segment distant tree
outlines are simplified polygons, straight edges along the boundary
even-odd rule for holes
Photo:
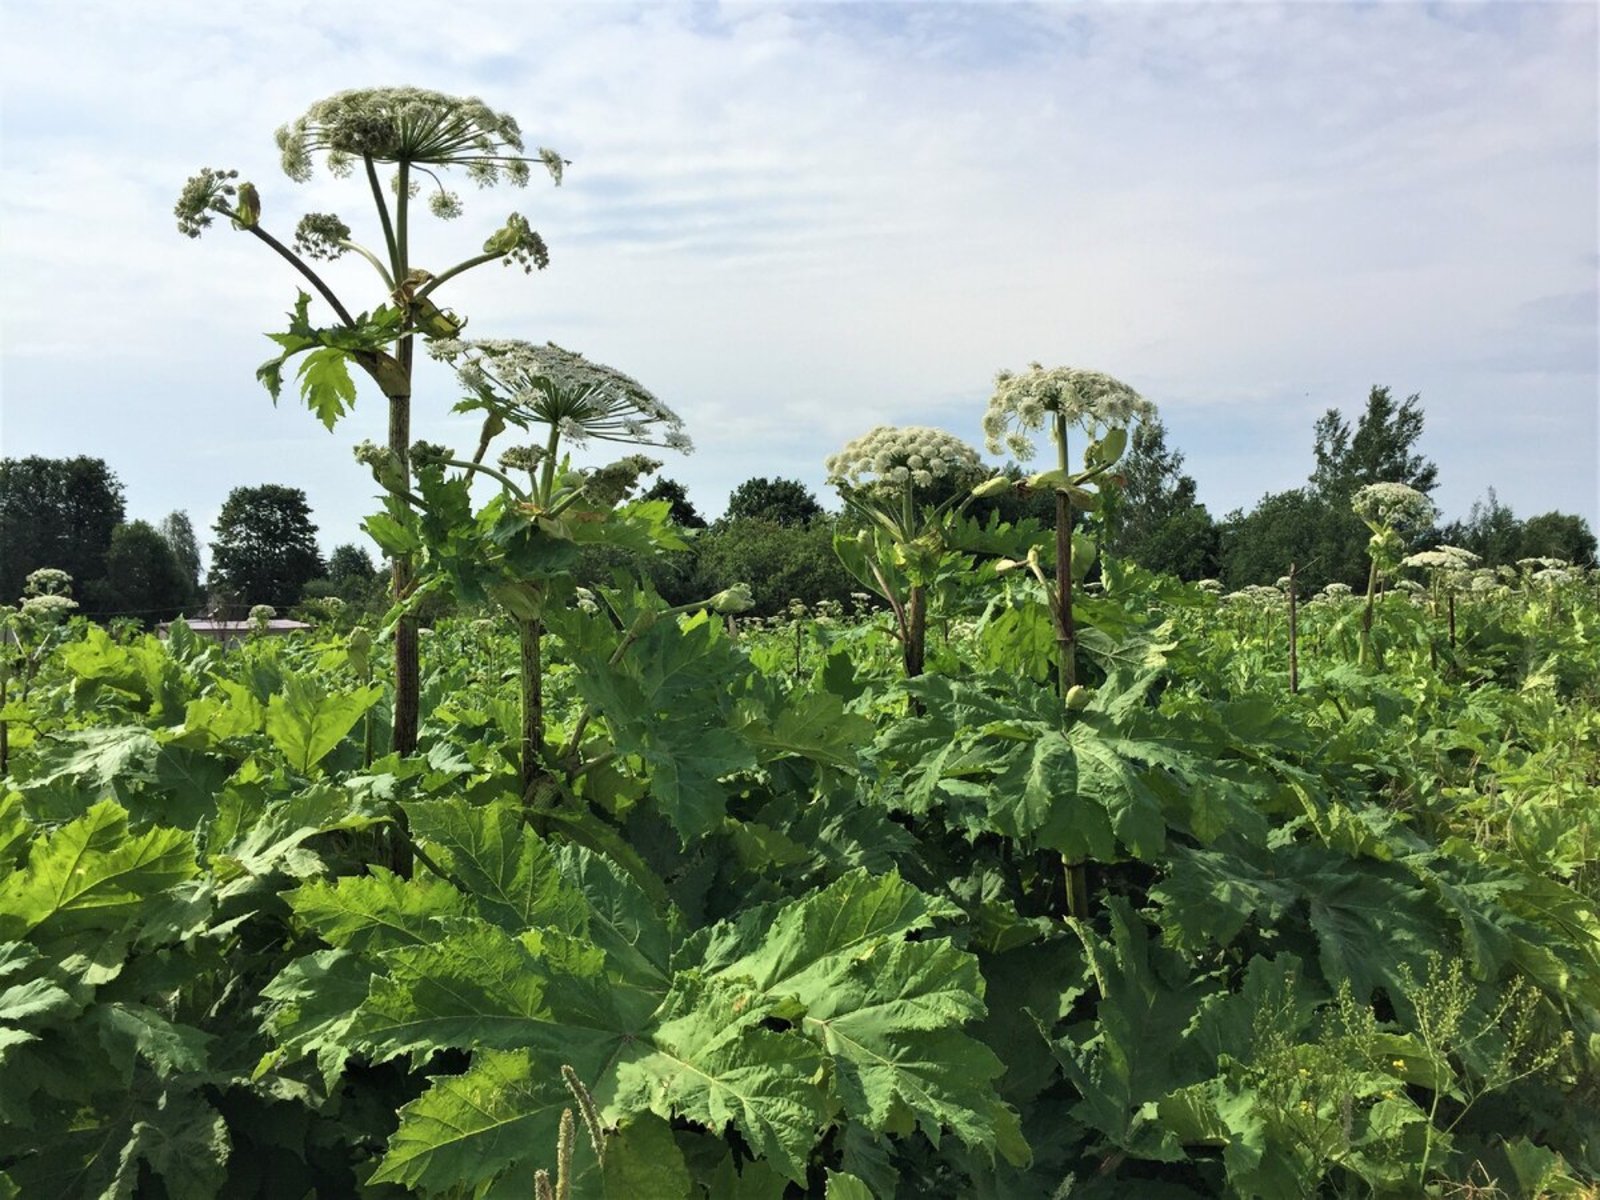
[[[1317,539],[1314,548],[1319,574],[1327,581],[1338,581],[1360,586],[1366,582],[1368,528],[1351,511],[1350,502],[1356,490],[1371,483],[1399,482],[1427,495],[1437,486],[1437,466],[1415,450],[1425,424],[1419,395],[1413,394],[1397,404],[1387,387],[1372,386],[1364,410],[1353,429],[1338,411],[1330,408],[1314,425],[1314,469],[1310,477],[1309,499],[1320,502]]]
[[[336,546],[327,562],[326,575],[307,584],[302,595],[307,599],[336,598],[361,610],[381,610],[387,607],[387,583],[365,548],[349,543]]]
[[[755,477],[740,484],[731,494],[723,520],[728,522],[744,520],[757,520],[787,527],[803,526],[824,512],[813,493],[800,482],[792,479]]]
[[[707,523],[688,498],[684,485],[670,478],[659,478],[638,498],[650,501],[666,500],[670,503],[672,520],[682,528],[701,529],[706,527]]]
[[[168,541],[148,522],[136,521],[116,527],[105,559],[105,578],[91,582],[85,592],[84,612],[101,622],[116,617],[130,617],[147,624],[177,616],[195,599],[195,590]]]
[[[1597,538],[1585,520],[1580,516],[1553,511],[1531,517],[1523,524],[1520,557],[1538,556],[1559,558],[1575,564],[1594,567],[1597,561]]]
[[[257,487],[236,488],[230,493],[215,524],[216,540],[212,542],[211,585],[214,591],[232,593],[245,605],[268,604],[285,613],[297,603],[307,582],[324,574],[306,496],[300,489],[268,484]]]
[[[114,531],[124,518],[123,487],[101,458],[79,457],[69,459],[27,458],[0,461],[0,598],[13,599],[20,595],[27,575],[42,566],[63,569],[82,585],[105,576],[105,558]]]
[[[1310,481],[1317,494],[1332,503],[1343,504],[1358,488],[1372,483],[1396,481],[1426,494],[1437,486],[1437,466],[1414,449],[1425,425],[1419,394],[1413,394],[1397,405],[1387,387],[1373,386],[1354,431],[1337,410],[1329,408],[1314,426],[1316,467]]]
[[[1344,512],[1339,512],[1310,489],[1296,489],[1265,496],[1248,515],[1239,510],[1229,514],[1220,530],[1220,578],[1232,590],[1252,584],[1270,584],[1296,566],[1298,577],[1314,588],[1328,582],[1351,582],[1349,570],[1330,558],[1329,549],[1341,545]],[[1361,574],[1358,565],[1353,574]]]
[[[366,582],[378,577],[378,570],[367,551],[356,545],[347,543],[335,547],[327,562],[327,577],[337,585],[354,581]]]
[[[1495,489],[1490,487],[1484,498],[1474,502],[1466,520],[1451,522],[1437,531],[1437,540],[1444,544],[1459,546],[1477,555],[1486,567],[1512,563],[1522,556],[1523,527],[1509,506],[1499,501]]]
[[[1116,555],[1133,561],[1151,570],[1165,572],[1192,580],[1215,575],[1218,567],[1218,534],[1211,516],[1196,498],[1197,485],[1192,477],[1181,472],[1184,454],[1166,446],[1166,430],[1160,419],[1150,417],[1135,427],[1128,452],[1117,468],[1123,482],[1119,489],[1104,488],[1109,550]]]
[[[166,516],[157,529],[170,548],[188,584],[191,594],[189,603],[200,596],[201,562],[199,543],[190,518],[185,511],[176,510]]]
[[[860,590],[860,585],[846,572],[833,549],[831,524],[820,520],[807,525],[782,524],[758,519],[719,522],[705,533],[697,542],[698,594],[709,595],[738,582],[749,583],[756,600],[755,613],[769,616],[780,611],[794,598],[810,605],[825,599],[848,603],[851,592]]]

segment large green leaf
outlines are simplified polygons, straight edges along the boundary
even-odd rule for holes
[[[543,1166],[554,1174],[557,1133],[562,1109],[572,1101],[558,1072],[528,1052],[489,1050],[475,1056],[472,1066],[461,1075],[435,1077],[426,1093],[400,1109],[400,1122],[369,1184],[391,1183],[433,1194],[453,1193],[458,1187],[475,1188],[518,1164],[526,1164],[526,1194],[531,1196],[533,1169]]]
[[[154,827],[134,836],[128,832],[127,812],[113,801],[101,801],[78,819],[36,841],[25,866],[0,882],[0,938],[18,937],[45,927],[52,933],[71,930],[118,928],[138,913],[145,899],[195,875],[196,867],[192,834],[177,830]]]
[[[479,914],[515,933],[542,924],[576,933],[584,928],[588,910],[583,895],[566,883],[551,849],[524,823],[518,806],[506,801],[476,808],[454,801],[420,801],[404,804],[413,835],[422,840],[430,852],[464,889]]]
[[[360,951],[380,950],[407,944],[427,944],[439,938],[452,918],[464,917],[472,910],[468,897],[446,882],[423,875],[408,881],[382,867],[374,866],[366,876],[345,876],[335,881],[315,880],[284,894],[297,916],[333,946]]]
[[[638,1048],[619,1062],[610,1114],[647,1109],[664,1118],[682,1117],[719,1130],[732,1123],[758,1153],[796,1182],[804,1180],[806,1159],[827,1116],[826,1093],[815,1084],[824,1062],[815,1044],[808,1039],[770,1030],[761,1025],[776,1007],[746,980],[707,977],[687,970],[677,974],[648,1049]]]
[[[318,683],[297,673],[285,677],[282,691],[272,696],[268,702],[265,727],[267,733],[295,771],[305,774],[341,742],[366,712],[383,697],[383,687],[374,685],[343,692],[327,691]]]

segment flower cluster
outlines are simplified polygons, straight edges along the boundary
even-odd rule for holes
[[[941,430],[920,426],[897,427],[880,426],[849,443],[838,453],[828,458],[825,464],[831,484],[855,487],[878,485],[927,487],[937,479],[974,471],[982,466],[977,451],[959,439]]]
[[[1402,531],[1422,530],[1435,519],[1437,512],[1431,500],[1424,494],[1404,484],[1388,482],[1381,482],[1363,486],[1352,497],[1352,510],[1371,527]]]
[[[521,214],[513,212],[508,216],[506,224],[485,240],[483,248],[485,253],[501,254],[503,266],[521,265],[527,275],[535,269],[544,270],[549,264],[548,250],[542,238]]]
[[[584,485],[585,494],[595,503],[609,506],[619,504],[633,493],[641,476],[654,472],[662,465],[660,461],[640,455],[629,455],[624,458],[588,473]]]
[[[642,445],[656,445],[689,453],[693,445],[683,431],[681,418],[630,376],[549,342],[542,347],[516,339],[471,341],[441,340],[432,344],[431,354],[456,365],[459,380],[491,411],[524,428],[535,423],[557,428],[562,437],[578,446],[590,439]]]
[[[1153,416],[1154,406],[1127,385],[1103,373],[1067,367],[1047,369],[1035,361],[1026,372],[1018,373],[1007,370],[1000,371],[982,423],[988,451],[998,454],[1007,450],[1020,460],[1030,459],[1036,450],[1026,434],[1044,427],[1047,420],[1058,416],[1091,432],[1108,428],[1124,428]]]
[[[526,156],[519,126],[509,114],[495,112],[477,98],[461,98],[409,86],[347,90],[313,104],[305,114],[275,134],[286,174],[300,183],[310,178],[314,153],[325,153],[328,167],[335,175],[347,175],[359,160],[430,167],[463,166],[473,183],[485,187],[504,179],[520,187],[529,182],[531,159]],[[437,216],[452,217],[460,213],[460,199],[440,186],[430,205]],[[536,157],[559,185],[565,162],[555,152],[540,148]]]
[[[420,469],[437,465],[441,466],[454,459],[454,453],[452,449],[441,444],[418,440],[410,447],[409,456],[413,467]]]
[[[500,454],[497,461],[504,470],[523,470],[531,473],[537,469],[539,463],[545,456],[543,448],[535,446],[519,446],[508,448]]]
[[[1469,571],[1479,564],[1479,556],[1462,548],[1448,545],[1440,545],[1436,548],[1412,554],[1401,561],[1401,566],[1452,573]]]
[[[51,625],[69,616],[71,612],[79,607],[76,601],[65,595],[47,593],[25,597],[20,608],[20,613],[23,618],[38,624]]]
[[[251,624],[257,626],[264,626],[278,615],[273,605],[259,604],[251,607],[248,614],[248,619]]]
[[[69,573],[59,568],[37,568],[25,577],[23,595],[29,597],[60,596],[70,596],[73,580]]]
[[[405,475],[398,457],[387,446],[380,446],[369,440],[365,440],[354,447],[354,456],[359,463],[369,468],[377,482],[387,490],[402,491],[405,486]]]
[[[209,227],[217,214],[232,216],[235,210],[235,199],[238,189],[232,181],[238,177],[238,170],[221,170],[205,167],[187,181],[174,208],[180,232],[191,238],[198,238],[205,228]]]
[[[337,215],[328,213],[307,213],[298,223],[295,234],[295,249],[304,256],[314,259],[330,260],[338,258],[346,252],[351,236],[351,229]]]

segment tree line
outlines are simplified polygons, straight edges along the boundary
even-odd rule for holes
[[[81,610],[99,620],[127,616],[148,622],[209,611],[237,617],[259,603],[286,613],[305,601],[335,598],[360,610],[379,610],[388,602],[378,569],[366,549],[343,543],[324,561],[304,491],[275,484],[234,488],[213,527],[211,570],[202,578],[199,541],[187,513],[175,511],[158,523],[125,520],[124,487],[100,458],[29,458],[0,461],[0,597],[16,598],[30,570],[56,566],[74,576]],[[1305,486],[1263,496],[1256,506],[1215,519],[1197,498],[1197,486],[1159,419],[1138,425],[1102,512],[1080,518],[1102,537],[1110,555],[1189,580],[1214,577],[1230,588],[1272,583],[1293,565],[1310,588],[1337,581],[1359,586],[1365,577],[1367,530],[1350,508],[1351,495],[1368,483],[1397,482],[1430,494],[1438,484],[1438,468],[1416,448],[1425,422],[1419,395],[1396,400],[1387,387],[1374,386],[1355,423],[1329,409],[1312,428],[1312,471]],[[708,522],[676,480],[659,478],[640,498],[668,502],[674,522],[693,533],[690,552],[657,557],[643,567],[664,598],[676,603],[742,582],[751,585],[759,613],[779,612],[792,601],[847,603],[859,587],[833,553],[836,519],[805,484],[793,479],[754,477],[734,488],[723,516]],[[1519,519],[1491,487],[1466,516],[1419,534],[1418,545],[1459,545],[1492,567],[1539,555],[1594,566],[1597,540],[1583,517],[1554,511]],[[975,518],[1047,518],[1047,499],[1012,494],[973,506]],[[603,583],[621,563],[618,551],[588,550],[581,573],[589,583]]]
[[[0,461],[0,600],[18,597],[30,572],[46,566],[64,570],[72,577],[79,610],[95,620],[133,619],[147,625],[178,616],[211,613],[235,619],[259,603],[286,612],[304,600],[328,595],[368,605],[382,595],[376,568],[367,552],[354,545],[339,546],[325,562],[315,541],[316,528],[303,490],[271,484],[233,489],[213,526],[211,570],[203,575],[199,538],[186,511],[174,511],[157,523],[125,519],[125,488],[103,459],[82,456],[66,459],[35,457]]]

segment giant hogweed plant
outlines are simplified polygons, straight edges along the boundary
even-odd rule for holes
[[[646,554],[685,548],[665,502],[625,504],[641,477],[660,463],[635,453],[598,468],[575,468],[569,451],[596,442],[690,450],[678,416],[643,386],[624,373],[559,347],[508,340],[462,342],[450,339],[435,343],[433,353],[454,365],[467,394],[456,410],[484,414],[479,442],[470,456],[424,442],[411,448],[415,491],[408,488],[405,473],[388,449],[364,443],[356,452],[385,490],[385,511],[368,518],[367,529],[389,554],[415,557],[423,590],[446,588],[465,603],[490,601],[510,619],[518,642],[521,709],[519,755],[524,806],[544,820],[567,799],[569,783],[599,764],[582,760],[584,736],[596,713],[586,708],[559,748],[547,746],[544,690],[547,671],[543,644],[553,613],[575,609],[581,600],[571,573],[583,546],[608,546]],[[611,673],[656,622],[699,609],[731,614],[749,606],[748,589],[732,588],[702,602],[670,608],[646,603],[627,611],[625,629],[600,673]],[[493,466],[485,461],[495,439],[509,431],[534,437],[499,454]],[[481,479],[495,489],[488,502],[475,509],[471,487]],[[597,599],[585,598],[596,619],[623,618],[620,603],[601,615]],[[569,636],[582,613],[556,624]]]
[[[1379,662],[1372,639],[1373,617],[1380,579],[1398,569],[1404,557],[1406,538],[1426,528],[1436,517],[1436,509],[1426,495],[1401,483],[1373,483],[1360,488],[1352,497],[1352,509],[1371,531],[1368,548],[1370,562],[1365,604],[1361,626],[1359,663]]]
[[[922,674],[925,665],[929,588],[939,579],[963,572],[971,561],[949,549],[951,528],[974,497],[963,484],[982,469],[977,451],[951,435],[933,428],[880,426],[852,441],[825,462],[831,484],[837,488],[850,511],[865,522],[860,533],[837,532],[834,547],[847,571],[891,606],[907,679]],[[955,484],[947,498],[934,506],[919,502],[918,489],[931,489],[936,483]]]
[[[1046,368],[1036,362],[1025,372],[1000,371],[982,422],[990,453],[1008,450],[1021,462],[1032,458],[1036,450],[1028,434],[1047,427],[1056,450],[1056,466],[1027,479],[1029,488],[1049,488],[1055,494],[1055,579],[1053,588],[1045,576],[1037,554],[1030,553],[1025,564],[1039,579],[1055,625],[1058,691],[1064,704],[1070,703],[1077,680],[1077,633],[1073,610],[1074,559],[1073,508],[1093,510],[1099,498],[1091,488],[1112,469],[1127,448],[1129,427],[1154,412],[1153,405],[1124,383],[1102,373],[1068,367]],[[1087,885],[1081,861],[1066,866],[1072,913],[1087,917]],[[1072,471],[1068,440],[1074,428],[1088,435],[1082,471]]]
[[[476,267],[497,261],[531,270],[548,265],[548,249],[523,215],[513,212],[477,252],[435,273],[412,260],[414,203],[425,183],[431,187],[427,207],[434,216],[451,220],[463,212],[459,195],[446,187],[441,174],[459,168],[479,188],[502,182],[525,187],[535,164],[544,167],[559,186],[566,161],[543,147],[529,156],[516,120],[474,98],[461,98],[412,87],[351,89],[318,102],[276,134],[283,171],[296,183],[310,180],[317,155],[338,179],[359,174],[368,188],[382,239],[374,248],[355,240],[350,225],[333,213],[308,213],[296,225],[292,247],[265,227],[260,189],[230,169],[204,168],[186,183],[175,209],[180,233],[197,238],[220,217],[262,243],[291,266],[330,308],[336,321],[326,326],[312,323],[310,293],[300,292],[285,333],[269,334],[282,351],[256,371],[276,402],[289,361],[299,356],[298,379],[304,403],[330,429],[353,407],[356,395],[352,364],[375,383],[388,402],[387,444],[402,490],[408,480],[415,339],[455,338],[466,321],[439,307],[436,294],[445,283]],[[418,720],[419,653],[416,620],[408,614],[394,628],[395,665],[394,748],[405,754],[415,748]],[[354,255],[370,265],[382,286],[378,304],[358,313],[340,297],[314,263]],[[392,563],[393,597],[403,602],[415,586],[411,561],[403,552]],[[387,188],[379,170],[393,167]]]

